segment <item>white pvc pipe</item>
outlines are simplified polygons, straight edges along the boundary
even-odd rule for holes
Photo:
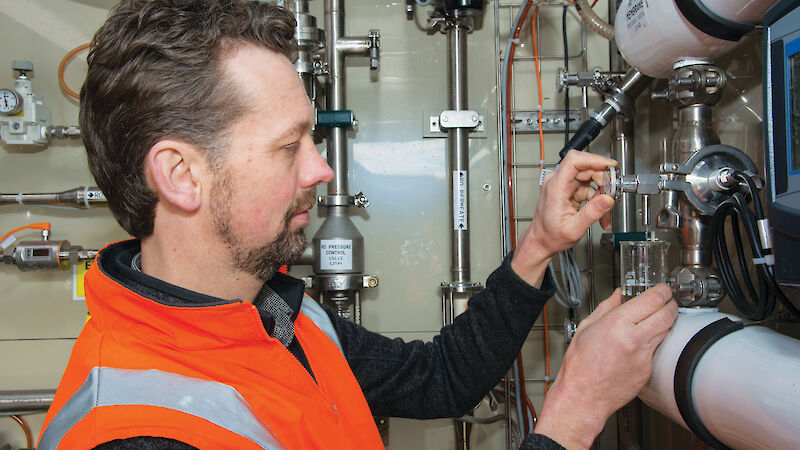
[[[692,384],[694,405],[702,422],[716,439],[734,449],[800,449],[800,341],[760,326],[748,326],[724,337],[710,347],[700,360],[695,371]],[[674,377],[677,361],[686,344],[696,333],[707,325],[724,317],[737,321],[737,317],[720,313],[715,309],[682,309],[669,335],[655,352],[652,377],[639,396],[645,403],[686,428],[679,412],[674,395]]]

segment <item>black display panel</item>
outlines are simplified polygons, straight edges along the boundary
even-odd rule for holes
[[[789,104],[790,108],[789,113],[790,143],[791,161],[791,171],[796,172],[800,171],[800,52],[788,56],[789,85],[787,86],[788,90]]]

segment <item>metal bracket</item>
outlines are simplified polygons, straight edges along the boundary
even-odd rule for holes
[[[300,278],[304,281],[306,289],[315,289],[323,291],[333,291],[356,290],[363,288],[373,288],[379,286],[379,278],[373,275],[349,274],[335,274],[333,275],[313,275]]]
[[[343,206],[353,206],[365,208],[369,206],[370,202],[362,192],[359,192],[354,195],[336,195],[318,196],[317,201],[318,205],[322,207]]]
[[[515,111],[512,115],[513,128],[516,133],[538,133],[540,127],[538,111]],[[565,110],[547,110],[542,112],[541,128],[544,133],[566,132],[567,127]],[[581,110],[570,110],[569,131],[575,131],[580,124]]]
[[[458,111],[449,110],[440,112],[423,111],[423,137],[431,138],[448,137],[448,129],[461,128],[465,128],[469,129],[470,138],[486,138],[485,118],[486,114],[484,111]]]
[[[659,166],[659,172],[663,174],[672,174],[685,175],[691,173],[692,167],[683,164],[673,163],[664,163]]]

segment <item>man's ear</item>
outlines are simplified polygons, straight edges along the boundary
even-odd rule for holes
[[[208,170],[206,159],[197,148],[184,142],[171,140],[162,140],[153,145],[146,156],[145,165],[145,170],[148,175],[148,181],[157,193],[160,200],[165,201],[184,211],[193,212],[200,208],[202,201],[203,185],[207,178]]]

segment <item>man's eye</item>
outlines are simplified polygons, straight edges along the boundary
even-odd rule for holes
[[[300,144],[299,142],[294,142],[283,147],[285,149],[291,152],[294,152],[299,148]]]

